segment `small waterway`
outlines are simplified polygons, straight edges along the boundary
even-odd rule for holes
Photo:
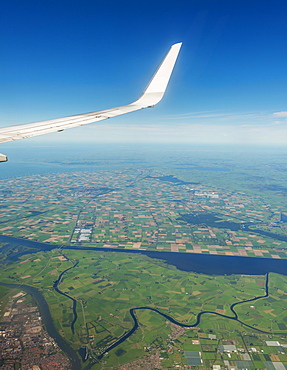
[[[248,300],[245,300],[234,303],[230,306],[233,316],[224,315],[216,312],[210,311],[202,311],[196,316],[196,320],[194,324],[188,324],[182,323],[176,320],[171,316],[165,314],[157,309],[146,306],[142,307],[138,307],[132,308],[129,312],[133,320],[134,324],[131,330],[127,332],[120,338],[110,346],[105,349],[97,359],[101,360],[105,354],[119,345],[129,338],[139,327],[139,323],[135,313],[138,310],[149,310],[155,312],[163,317],[172,323],[182,327],[189,328],[197,327],[200,323],[202,315],[210,314],[218,316],[239,322],[242,325],[262,333],[270,334],[270,333],[249,325],[238,319],[238,315],[235,310],[235,306],[245,303],[250,302],[256,301],[263,298],[267,298],[269,295],[269,274],[266,274],[265,287],[265,294],[261,296],[258,296]],[[90,367],[88,367],[84,370],[86,370]],[[281,334],[280,332],[276,334]]]
[[[96,248],[77,246],[60,246],[63,249],[82,251],[97,251],[119,253],[140,253],[152,258],[160,259],[169,264],[173,265],[177,268],[184,271],[189,271],[211,275],[226,275],[237,274],[260,275],[266,275],[265,295],[261,296],[245,301],[236,302],[229,307],[234,316],[229,316],[210,311],[205,311],[198,313],[195,324],[189,325],[178,322],[170,316],[163,313],[155,308],[147,307],[137,307],[130,309],[130,314],[133,320],[133,327],[103,352],[98,358],[99,361],[108,352],[129,338],[137,329],[139,325],[136,315],[136,310],[151,310],[161,315],[174,324],[184,327],[196,327],[200,322],[202,315],[211,314],[237,321],[243,325],[248,326],[239,319],[235,309],[236,306],[242,303],[254,301],[263,298],[268,297],[268,273],[273,272],[287,276],[287,259],[275,259],[248,257],[226,256],[167,252],[147,251],[105,248]],[[41,315],[48,332],[55,340],[59,346],[68,356],[71,360],[73,368],[75,370],[80,368],[80,360],[77,354],[59,334],[54,326],[48,306],[42,294],[35,288],[23,285],[9,284],[2,284],[13,288],[18,287],[26,291],[34,297],[38,303]],[[9,255],[5,262],[11,262],[17,260],[21,255],[34,253],[40,251],[48,251],[60,247],[57,245],[53,245],[16,238],[4,235],[0,235],[0,242],[4,242],[18,247],[19,252],[15,254]],[[74,332],[74,328],[77,318],[76,306],[77,302],[74,298],[61,291],[59,288],[63,275],[71,269],[76,267],[78,263],[75,264],[62,272],[54,283],[53,288],[60,294],[65,296],[73,301],[73,319],[71,325],[72,334]],[[93,364],[88,364],[86,369],[90,368]],[[260,330],[250,326],[254,330]],[[24,250],[20,249],[25,246]]]
[[[66,297],[71,300],[72,300],[73,305],[72,307],[73,315],[73,319],[71,323],[71,329],[73,335],[75,333],[74,326],[77,320],[77,316],[78,317],[76,309],[77,305],[77,300],[65,293],[61,291],[58,287],[62,280],[63,275],[69,271],[77,266],[79,262],[76,262],[74,265],[68,268],[61,273],[56,281],[54,281],[53,288],[54,288],[56,292]]]

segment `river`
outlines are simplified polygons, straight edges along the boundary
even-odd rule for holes
[[[211,275],[226,275],[237,274],[264,275],[269,272],[273,272],[287,276],[287,259],[258,258],[252,257],[227,256],[189,253],[174,252],[134,250],[106,248],[94,247],[72,246],[54,245],[22,239],[0,234],[0,242],[8,243],[12,246],[24,247],[29,248],[9,255],[6,261],[16,261],[20,256],[41,251],[49,251],[60,247],[67,250],[98,251],[120,253],[133,253],[142,254],[152,258],[160,259],[174,266],[180,270],[201,273]]]
[[[254,298],[251,300],[256,300],[268,296],[268,273],[273,272],[287,276],[287,259],[275,259],[248,257],[226,256],[211,255],[168,252],[146,251],[104,248],[95,248],[78,246],[61,246],[62,250],[97,251],[119,253],[140,253],[149,257],[162,260],[169,264],[173,265],[180,270],[201,273],[211,275],[228,275],[235,274],[266,275],[266,291],[264,296]],[[80,369],[80,361],[76,351],[70,347],[68,343],[60,336],[55,327],[47,304],[41,292],[32,287],[21,285],[21,289],[25,290],[35,298],[38,303],[41,315],[48,332],[55,340],[63,351],[68,355],[71,360],[73,370]],[[12,246],[24,246],[28,250],[23,250],[18,253],[8,256],[6,262],[11,262],[17,260],[21,255],[35,253],[39,251],[47,251],[60,247],[57,245],[53,245],[16,238],[4,235],[0,235],[0,242],[8,243]],[[186,327],[195,327],[200,323],[200,319],[203,314],[210,314],[221,315],[217,313],[209,311],[198,313],[196,322],[191,325],[183,324],[178,322],[171,317],[153,308],[147,307],[136,307],[129,310],[134,323],[133,327],[103,352],[98,358],[99,361],[104,354],[117,346],[132,335],[138,327],[138,323],[135,312],[138,310],[148,309],[156,312],[175,324]],[[246,301],[241,301],[233,304],[230,308],[235,316],[230,316],[220,315],[225,318],[239,321],[242,325],[247,325],[239,320],[235,311],[235,306]],[[76,264],[62,272],[54,283],[54,289],[60,294],[66,295],[57,288],[64,273],[78,264]],[[73,326],[77,318],[75,314],[75,301],[73,298],[74,318],[71,328],[73,332]],[[5,284],[6,286],[15,287],[20,286],[15,284]],[[88,364],[86,369],[90,368],[93,364]]]
[[[63,352],[67,355],[71,362],[72,370],[78,370],[81,368],[81,364],[76,352],[64,339],[58,332],[55,327],[53,321],[48,305],[42,293],[37,289],[33,287],[24,285],[1,283],[0,281],[0,285],[12,288],[17,288],[25,291],[31,295],[36,301],[38,305],[43,324],[44,324],[46,329],[48,333],[56,342]]]
[[[262,296],[255,297],[251,299],[247,300],[240,301],[232,304],[229,309],[233,312],[233,316],[224,315],[213,311],[202,311],[196,316],[196,320],[194,324],[187,324],[179,322],[172,317],[168,315],[163,313],[157,309],[149,307],[137,307],[133,308],[129,311],[134,323],[132,329],[127,332],[120,338],[110,346],[106,348],[98,358],[100,360],[103,358],[104,354],[108,352],[119,345],[124,341],[128,339],[137,329],[139,325],[135,312],[138,310],[149,310],[157,313],[162,316],[169,321],[179,326],[189,328],[195,327],[199,325],[201,320],[201,316],[208,314],[216,315],[224,318],[236,321],[245,326],[262,333],[271,334],[268,332],[266,332],[249,325],[238,319],[238,316],[234,308],[238,305],[244,303],[248,302],[252,302],[262,298],[267,298],[269,295],[269,276],[270,275],[266,274],[265,289],[265,294]]]

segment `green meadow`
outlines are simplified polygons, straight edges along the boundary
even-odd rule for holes
[[[133,322],[129,312],[131,308],[146,306],[157,309],[173,318],[179,322],[191,325],[195,323],[197,315],[202,311],[210,311],[229,316],[234,316],[229,306],[233,303],[265,295],[265,276],[211,276],[181,271],[160,261],[141,255],[122,253],[64,251],[62,255],[56,250],[24,256],[19,262],[3,266],[0,281],[34,286],[43,293],[49,305],[57,330],[71,345],[76,350],[86,345],[90,354],[90,360],[95,362],[94,369],[101,368],[102,364],[97,364],[96,357],[133,327]],[[172,324],[159,314],[148,310],[137,310],[136,315],[140,324],[139,329],[127,340],[109,352],[103,359],[109,366],[128,362],[145,355],[149,348],[158,348],[165,352],[172,333]],[[287,298],[286,277],[270,273],[270,296],[253,302],[243,303],[234,307],[241,321],[256,329],[283,335],[287,332],[286,323],[287,315],[283,298]],[[189,329],[182,329],[184,334],[177,344],[181,350],[196,350],[186,333],[210,330],[216,332],[229,331],[245,333],[252,330],[235,321],[212,314],[204,314],[198,327]],[[79,262],[77,266],[66,273],[58,287],[62,291],[77,300],[77,310],[78,318],[75,324],[75,333],[73,334],[70,326],[73,319],[72,300],[58,293],[51,287],[61,272],[74,265],[75,261]],[[180,358],[185,359],[181,353]]]
[[[0,224],[0,234],[53,244],[91,247],[91,251],[56,250],[27,255],[15,263],[1,265],[1,281],[30,285],[40,290],[48,302],[56,328],[75,350],[86,345],[90,356],[83,369],[90,363],[92,369],[113,368],[131,362],[135,363],[157,355],[163,369],[171,369],[188,364],[183,351],[196,351],[201,353],[203,365],[194,368],[208,369],[215,365],[226,367],[225,360],[232,366],[254,369],[267,369],[266,361],[281,362],[287,366],[287,355],[283,346],[266,346],[266,341],[271,340],[286,344],[287,324],[286,302],[287,294],[287,277],[271,273],[269,277],[269,297],[235,305],[238,317],[246,326],[236,321],[210,313],[202,315],[200,324],[194,328],[183,328],[173,324],[157,313],[147,310],[136,310],[136,316],[140,326],[134,334],[112,350],[98,363],[96,358],[134,326],[129,312],[131,308],[144,306],[155,308],[182,323],[193,325],[199,312],[206,311],[233,317],[230,307],[233,303],[251,299],[265,294],[265,276],[211,276],[181,271],[160,261],[138,254],[129,254],[128,249],[137,249],[241,256],[244,264],[244,256],[280,259],[286,257],[287,242],[276,238],[287,235],[286,223],[281,221],[281,213],[287,213],[286,160],[280,153],[261,153],[231,150],[227,151],[199,150],[188,148],[170,152],[169,146],[165,151],[146,151],[139,162],[130,161],[130,153],[120,164],[115,151],[109,160],[102,158],[107,168],[117,167],[116,171],[88,171],[20,177],[1,181],[2,190]],[[74,335],[70,329],[73,319],[72,300],[53,290],[53,283],[63,271],[73,266],[77,261],[77,266],[65,273],[58,289],[77,300],[77,318]],[[10,290],[0,287],[0,314],[4,313]],[[92,247],[126,248],[127,253],[94,252]],[[20,251],[21,246],[6,248],[6,243],[1,243],[2,261],[7,253]],[[231,353],[221,352],[218,347],[225,344],[235,344],[239,350]],[[245,359],[242,353],[250,355],[252,365],[235,363]],[[252,223],[249,230],[235,227],[243,223]],[[265,236],[255,230],[269,231],[278,235]],[[184,221],[183,216],[190,217],[195,223]],[[144,169],[139,169],[139,163],[144,163]],[[101,194],[102,189],[109,189],[105,194]]]

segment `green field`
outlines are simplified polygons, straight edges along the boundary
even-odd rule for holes
[[[171,148],[161,148],[122,152],[98,153],[98,161],[110,170],[54,173],[1,180],[1,197],[0,234],[53,244],[91,247],[91,251],[56,250],[25,255],[18,262],[1,266],[1,282],[31,284],[43,293],[50,307],[56,327],[75,350],[87,345],[93,369],[115,368],[128,363],[131,368],[138,366],[148,368],[149,361],[153,361],[153,366],[169,369],[187,365],[190,360],[183,351],[201,353],[202,365],[193,368],[210,369],[214,365],[256,369],[272,368],[272,361],[287,366],[287,350],[286,277],[273,274],[269,276],[269,297],[237,305],[235,309],[239,318],[247,327],[236,321],[213,314],[204,314],[197,328],[185,328],[172,324],[162,316],[149,310],[135,311],[140,327],[131,337],[104,356],[99,364],[95,358],[132,328],[133,323],[129,309],[142,306],[155,308],[182,323],[193,325],[199,312],[208,311],[234,317],[230,307],[233,303],[265,295],[265,276],[210,276],[180,271],[164,263],[139,254],[94,252],[93,247],[165,251],[237,256],[257,257],[278,259],[287,258],[287,242],[279,238],[287,236],[286,222],[281,221],[281,214],[287,211],[286,158],[279,152],[240,151],[187,148]],[[72,301],[53,290],[53,283],[63,271],[73,266],[77,261],[77,266],[65,274],[59,289],[77,300],[77,318],[74,335],[70,326],[73,319]],[[1,242],[1,261],[10,255],[30,248]],[[0,288],[1,315],[8,300],[7,290]],[[88,159],[83,161],[89,171],[96,162]],[[237,350],[228,352],[219,346],[234,345]],[[267,345],[266,341],[278,341],[281,345]],[[274,233],[268,236],[260,234],[260,230]],[[73,167],[73,158],[64,163]],[[249,229],[240,227],[249,223]]]
[[[169,315],[179,322],[189,324],[195,324],[197,314],[203,311],[211,311],[234,317],[229,307],[233,303],[265,295],[265,276],[210,276],[180,271],[157,260],[151,259],[142,255],[134,255],[126,253],[112,253],[65,251],[66,261],[61,261],[58,257],[62,258],[58,251],[45,252],[23,257],[21,262],[5,266],[1,275],[1,281],[30,285],[39,289],[44,295],[50,307],[55,324],[60,334],[64,336],[75,350],[84,345],[88,347],[91,361],[96,361],[96,357],[125,333],[132,328],[132,320],[129,313],[130,308],[145,306],[155,308]],[[193,345],[191,338],[198,338],[200,332],[215,333],[223,340],[237,340],[241,336],[251,332],[257,336],[282,338],[287,334],[285,305],[287,277],[270,274],[270,296],[251,303],[245,303],[235,306],[239,319],[250,326],[270,333],[270,335],[261,334],[234,321],[211,314],[203,315],[199,326],[193,329],[175,328],[182,331],[176,341],[171,345],[172,353],[166,352],[172,337],[173,325],[157,313],[145,310],[135,312],[141,326],[129,339],[111,351],[103,359],[107,366],[120,365],[145,355],[150,351],[159,350],[168,354],[168,359],[162,360],[165,365],[176,362],[174,348],[180,348],[176,353],[183,364],[185,360],[182,350],[198,351],[201,345],[206,351],[206,361],[213,359],[217,352],[217,345],[214,341]],[[61,272],[73,265],[75,261],[79,261],[78,265],[65,274],[59,289],[77,300],[77,308],[78,318],[75,325],[75,334],[73,335],[70,326],[73,316],[70,299],[60,295],[52,289],[53,282]],[[101,368],[102,364],[95,364],[93,368]],[[277,337],[273,332],[280,333]]]
[[[239,179],[236,171],[225,171],[220,185],[218,177],[207,171],[173,170],[173,176],[163,170],[141,170],[130,169],[121,171],[86,172],[40,175],[9,180],[2,183],[5,196],[1,198],[0,232],[5,235],[54,244],[71,244],[76,246],[101,247],[166,251],[276,258],[286,258],[287,241],[278,239],[276,235],[287,237],[286,223],[280,221],[281,212],[287,209],[284,197],[279,200],[285,189],[281,184],[283,180],[278,174],[277,184],[271,186],[267,177],[265,189],[261,183],[260,191],[246,179],[245,188]],[[258,230],[270,232],[275,236],[261,235]],[[250,229],[239,227],[246,223],[250,224]],[[241,168],[246,178],[248,174],[248,169]]]

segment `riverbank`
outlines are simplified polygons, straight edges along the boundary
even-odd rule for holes
[[[0,285],[5,286],[9,288],[16,289],[20,289],[28,293],[34,298],[37,303],[43,323],[48,333],[56,342],[61,349],[68,357],[71,363],[72,370],[79,370],[81,367],[81,363],[77,355],[77,352],[73,350],[73,349],[64,339],[58,332],[55,327],[53,321],[50,311],[49,307],[42,293],[37,289],[33,287],[25,285],[13,284],[4,283],[0,282]]]
[[[84,252],[84,251],[111,252],[115,255],[120,254],[135,254],[139,257],[141,254],[158,260],[158,264],[164,268],[166,263],[175,267],[179,270],[199,273],[209,275],[231,275],[235,274],[258,275],[264,275],[269,272],[275,272],[279,274],[286,274],[287,270],[287,260],[282,260],[242,257],[214,256],[203,254],[193,254],[181,253],[161,252],[118,250],[103,248],[95,248],[68,246],[61,246],[61,251],[66,250]],[[131,336],[135,332],[138,327],[136,315],[136,310],[150,310],[156,312],[171,322],[183,327],[194,327],[198,325],[203,314],[219,314],[212,311],[204,311],[198,314],[196,324],[188,325],[182,325],[170,315],[163,314],[160,310],[147,306],[139,306],[129,309],[130,315],[133,321],[133,327],[113,344],[107,347],[102,354],[98,356],[97,360],[101,359],[103,355],[120,344]],[[43,317],[44,323],[47,322],[47,328],[53,328],[51,335],[74,363],[78,362],[73,369],[79,368],[80,361],[76,352],[70,348],[65,349],[65,344],[61,345],[62,337],[58,334],[51,317],[50,313],[46,315],[45,308],[40,312]],[[31,248],[29,251],[22,252],[25,254],[31,254],[31,249],[35,252],[43,251],[46,252],[60,246],[53,246],[43,243],[29,241],[5,236],[5,240]],[[61,281],[62,276],[67,272],[77,266],[75,263],[74,266],[64,270],[53,284],[55,289]],[[32,292],[35,299],[39,302],[37,298],[40,293],[36,288],[27,287]],[[237,320],[235,311],[233,311],[235,317],[224,315],[218,315],[224,318],[236,320],[245,326],[244,322]],[[244,301],[239,301],[230,306],[231,311],[238,304]],[[74,325],[76,316],[74,315],[73,325]],[[17,260],[19,256],[13,256]],[[262,298],[263,296],[254,298],[257,299]],[[72,299],[67,294],[63,294]],[[40,299],[44,299],[43,295]],[[46,307],[48,308],[47,302]]]
[[[272,272],[287,276],[287,259],[278,259],[251,257],[231,256],[217,255],[189,253],[157,251],[152,251],[125,249],[118,249],[94,247],[55,245],[23,239],[0,234],[0,242],[7,243],[17,246],[23,246],[30,249],[21,251],[12,255],[8,255],[6,262],[14,262],[21,256],[28,254],[35,253],[39,251],[50,251],[54,249],[60,248],[64,250],[91,251],[98,251],[120,253],[142,254],[152,258],[159,259],[174,266],[178,269],[184,271],[188,271],[212,275],[226,275],[239,274],[262,275]]]

